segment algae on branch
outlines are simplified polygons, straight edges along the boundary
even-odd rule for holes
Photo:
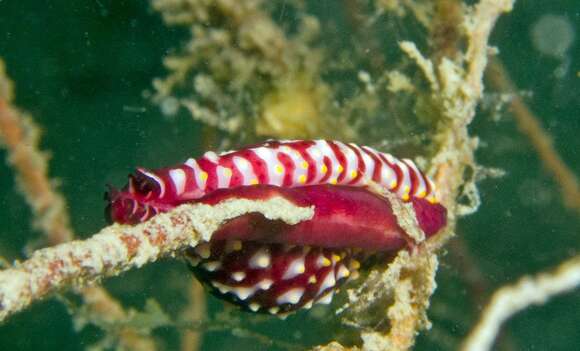
[[[163,107],[161,111],[174,116],[181,106],[196,120],[226,133],[227,141],[222,147],[251,142],[269,137],[283,139],[329,138],[353,141],[363,138],[371,145],[392,145],[393,141],[419,146],[430,125],[416,119],[412,113],[417,100],[410,87],[412,80],[402,81],[406,75],[398,70],[408,64],[408,60],[400,54],[388,64],[382,59],[388,50],[382,42],[371,52],[364,37],[371,31],[373,36],[397,38],[389,32],[382,33],[371,23],[370,18],[385,20],[386,12],[378,6],[360,9],[364,24],[348,23],[358,18],[327,17],[312,5],[301,1],[285,1],[283,5],[259,0],[241,2],[230,0],[209,1],[201,0],[154,0],[153,7],[162,14],[167,25],[188,27],[191,32],[191,41],[163,60],[169,75],[155,80],[153,102]],[[418,5],[404,4],[409,13],[416,13],[412,9]],[[343,27],[353,32],[342,33]]]

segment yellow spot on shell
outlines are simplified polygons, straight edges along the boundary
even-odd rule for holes
[[[313,284],[317,283],[317,279],[315,275],[314,275],[310,276],[310,277],[308,281],[308,283]]]
[[[344,170],[343,166],[342,165],[338,165],[337,169],[339,174],[343,172]]]
[[[323,256],[322,262],[322,266],[327,267],[331,265],[332,263],[328,258],[324,257]]]
[[[337,262],[338,262],[342,259],[341,258],[339,255],[335,254],[333,254],[332,257],[332,261]]]
[[[338,179],[334,178],[330,180],[329,183],[334,185],[337,184],[337,180]]]
[[[206,181],[208,178],[208,173],[204,171],[202,171],[200,175],[200,178],[204,181]]]
[[[255,178],[253,179],[251,179],[249,183],[251,184],[249,185],[256,185],[260,182],[257,181],[259,180]]]
[[[326,174],[328,170],[327,166],[326,165],[322,165],[321,168],[321,172],[322,174]]]
[[[283,165],[277,164],[275,167],[275,172],[278,174],[282,174],[284,170],[282,166]]]
[[[301,175],[299,178],[299,182],[302,184],[306,183],[306,177],[305,175]]]
[[[358,174],[359,173],[355,170],[354,169],[351,173],[351,177],[354,178],[356,178]]]
[[[391,190],[392,189],[396,188],[398,184],[396,179],[393,179],[390,184],[389,186]]]
[[[233,173],[231,169],[227,168],[224,168],[224,175],[228,177],[231,177]]]
[[[426,195],[426,190],[421,190],[420,192],[415,195],[420,198],[424,198]]]
[[[410,193],[410,187],[407,185],[406,184],[403,190],[403,193],[401,197],[404,201],[408,201],[410,198],[409,191]]]
[[[301,163],[301,167],[306,170],[309,167],[308,162],[304,161]]]

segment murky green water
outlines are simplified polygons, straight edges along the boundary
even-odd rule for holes
[[[44,130],[42,148],[51,152],[50,173],[61,182],[60,188],[68,200],[74,229],[81,238],[105,226],[102,196],[107,183],[121,185],[134,165],[154,167],[175,163],[202,151],[202,126],[183,111],[172,121],[162,117],[158,109],[142,96],[151,90],[151,79],[165,75],[161,62],[163,55],[187,41],[187,30],[167,28],[147,4],[136,1],[53,1],[46,3],[24,0],[0,0],[0,53],[16,86],[16,104],[31,113]],[[526,138],[519,131],[509,114],[500,110],[495,119],[491,109],[481,109],[470,131],[482,139],[477,161],[483,166],[506,170],[506,177],[481,181],[482,205],[477,213],[459,221],[458,236],[441,259],[437,290],[429,313],[435,328],[419,337],[416,350],[454,350],[475,321],[483,304],[495,289],[527,273],[542,271],[578,253],[580,228],[578,213],[563,207],[559,189]],[[580,48],[579,44],[580,11],[576,1],[535,1],[518,1],[513,13],[499,21],[491,42],[499,47],[502,59],[532,111],[538,115],[565,163],[580,176]],[[277,349],[248,334],[246,329],[303,348],[329,340],[341,326],[330,309],[321,308],[280,321],[229,311],[225,318],[223,302],[210,297],[208,301],[212,321],[204,337],[203,350],[252,350]],[[37,304],[0,326],[0,350],[80,350],[102,340],[103,332],[90,324],[77,332],[64,304],[53,299]],[[580,342],[580,292],[576,291],[554,299],[546,306],[530,308],[507,322],[498,350],[575,350]],[[104,285],[128,307],[142,310],[148,299],[156,299],[170,316],[177,316],[186,301],[189,273],[182,263],[166,260],[106,281]],[[0,255],[9,260],[24,258],[23,248],[40,235],[30,226],[30,211],[16,190],[12,170],[2,162],[0,174]],[[337,3],[325,1],[308,8],[323,21],[347,22]],[[179,349],[179,333],[175,327],[163,326],[152,331],[161,349]],[[384,26],[394,26],[397,37],[382,38],[388,42],[417,36],[416,29],[398,21]],[[294,13],[277,10],[275,20],[292,26]],[[546,14],[556,15],[556,21],[540,26],[537,22]],[[337,27],[335,35],[348,38],[348,28]],[[349,342],[351,333],[346,329],[342,341]],[[232,332],[231,323],[235,323],[244,330]],[[551,46],[545,35],[562,45]],[[79,301],[72,295],[66,295],[73,303]],[[497,95],[487,95],[493,103]],[[5,159],[6,153],[1,149],[0,158]]]

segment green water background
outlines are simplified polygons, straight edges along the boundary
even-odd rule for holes
[[[81,238],[105,226],[102,197],[106,183],[121,184],[135,165],[154,167],[175,163],[201,152],[201,126],[183,113],[172,121],[162,118],[157,108],[143,98],[143,91],[151,91],[151,79],[165,75],[160,58],[189,38],[187,31],[167,28],[144,1],[8,1],[0,1],[0,55],[5,61],[8,73],[16,84],[16,104],[31,113],[44,130],[42,148],[51,152],[50,174],[60,180],[60,187],[69,204],[73,227]],[[506,170],[506,177],[482,181],[480,188],[483,204],[477,213],[460,221],[457,234],[464,238],[471,257],[488,285],[481,293],[486,297],[496,288],[525,274],[544,270],[578,253],[580,228],[577,215],[563,207],[558,187],[546,171],[526,138],[521,135],[508,114],[496,122],[483,110],[471,128],[472,133],[480,137],[483,144],[477,154],[480,164]],[[575,174],[580,174],[580,51],[577,37],[568,53],[571,65],[561,79],[553,75],[561,61],[539,53],[530,39],[530,28],[539,17],[548,13],[567,16],[577,33],[580,26],[580,9],[577,1],[518,1],[513,13],[499,21],[492,39],[518,87],[531,94],[526,101],[553,138],[555,147]],[[0,350],[80,350],[98,340],[103,333],[92,326],[75,333],[70,316],[61,302],[50,300],[37,304],[0,326]],[[580,294],[579,290],[554,299],[546,306],[529,308],[508,322],[503,333],[514,350],[573,350],[580,346]],[[463,268],[451,255],[442,256],[437,289],[430,314],[436,329],[419,337],[416,350],[452,350],[471,327],[481,307],[473,304],[473,292],[464,279]],[[178,312],[186,295],[184,277],[189,273],[180,262],[163,261],[106,281],[105,286],[128,306],[141,310],[148,298],[156,298],[171,315]],[[23,258],[23,247],[39,235],[30,226],[30,211],[16,190],[12,170],[2,162],[0,172],[0,254],[10,260]],[[325,342],[340,324],[322,324],[304,313],[283,321],[274,320],[259,324],[255,329],[270,336],[303,345]],[[206,333],[203,350],[260,350],[268,348],[250,338],[237,338],[227,331]],[[176,349],[178,332],[174,328],[163,327],[155,331],[165,349]],[[329,17],[340,12],[335,2],[316,7],[321,17]],[[223,309],[220,301],[210,298],[209,303],[211,311]],[[243,321],[251,321],[252,316],[244,315]],[[1,149],[0,160],[7,157]]]

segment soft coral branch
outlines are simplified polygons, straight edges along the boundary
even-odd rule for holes
[[[30,117],[19,111],[11,104],[13,98],[12,85],[5,75],[3,65],[0,60],[0,134],[1,140],[8,152],[8,161],[15,171],[20,189],[32,210],[37,227],[44,233],[49,245],[53,245],[71,240],[74,236],[70,226],[70,222],[65,201],[61,194],[54,190],[50,180],[47,175],[48,169],[47,155],[38,150],[40,130]]]
[[[526,275],[516,283],[505,286],[497,290],[493,295],[489,303],[483,311],[481,319],[463,343],[462,350],[467,351],[485,351],[491,349],[503,323],[517,313],[533,305],[542,305],[556,295],[564,293],[576,288],[580,285],[580,255],[562,263],[553,272],[543,272],[531,277]]]
[[[105,277],[118,275],[132,268],[136,268],[165,256],[177,256],[185,248],[194,246],[201,240],[208,241],[215,230],[225,221],[247,213],[256,212],[262,213],[267,219],[282,220],[290,224],[295,224],[312,216],[313,210],[308,207],[297,207],[286,200],[279,198],[272,198],[266,201],[237,200],[225,201],[214,206],[199,204],[183,205],[167,213],[161,214],[146,222],[136,226],[114,225],[105,228],[87,240],[75,241],[36,251],[29,259],[21,263],[16,263],[12,268],[0,271],[0,321],[25,308],[33,302],[61,289],[70,288],[80,288]]]
[[[21,193],[25,198],[32,209],[33,218],[38,228],[44,236],[48,245],[55,245],[70,241],[75,237],[74,232],[71,226],[65,198],[57,190],[48,175],[48,161],[46,155],[39,149],[40,129],[36,124],[33,119],[17,109],[12,103],[14,96],[12,81],[6,75],[2,61],[0,59],[0,135],[8,152],[9,163],[14,169]],[[126,314],[122,306],[102,287],[94,286],[78,291],[83,297],[85,304],[93,319],[122,320],[126,318]],[[112,332],[118,336],[119,345],[130,349],[151,350],[155,349],[154,341],[146,335],[140,335],[129,327],[125,327]]]

